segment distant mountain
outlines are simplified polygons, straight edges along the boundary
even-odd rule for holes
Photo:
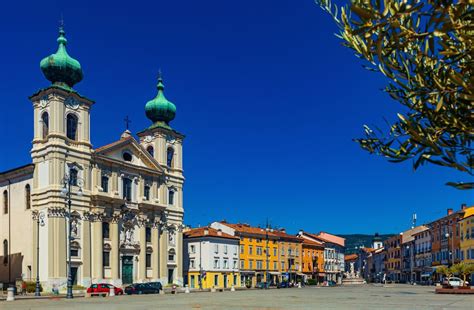
[[[346,254],[350,254],[356,252],[356,247],[372,247],[372,243],[374,236],[375,235],[359,234],[349,234],[347,235],[337,235],[344,238],[345,238]],[[389,238],[393,236],[395,234],[383,234],[378,236],[384,241]]]

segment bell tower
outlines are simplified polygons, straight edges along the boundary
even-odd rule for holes
[[[164,170],[163,179],[159,188],[159,193],[160,201],[167,206],[165,212],[169,224],[168,228],[161,236],[163,244],[169,245],[162,248],[160,254],[163,260],[160,266],[163,283],[168,283],[176,281],[182,281],[183,277],[182,264],[175,265],[167,263],[165,258],[176,254],[176,260],[181,261],[183,257],[182,249],[183,241],[182,233],[181,229],[184,215],[183,202],[183,187],[184,181],[182,160],[183,158],[183,145],[184,135],[175,130],[170,126],[170,122],[175,118],[176,112],[176,106],[165,97],[163,80],[160,73],[158,78],[157,91],[156,97],[147,102],[145,108],[146,116],[153,122],[150,126],[137,134],[144,149],[148,151],[160,165]],[[168,240],[176,240],[172,243]],[[162,276],[167,274],[167,278]]]
[[[32,160],[35,166],[31,198],[32,202],[32,209],[45,215],[45,224],[39,253],[40,277],[48,287],[53,278],[64,282],[67,276],[65,261],[66,246],[65,219],[66,202],[61,193],[66,175],[74,179],[71,198],[73,210],[86,210],[90,206],[91,172],[91,162],[92,146],[90,142],[90,111],[93,101],[81,95],[72,87],[83,79],[83,73],[80,63],[69,55],[66,49],[67,41],[63,27],[59,28],[58,47],[56,52],[44,58],[39,64],[44,76],[52,83],[47,87],[39,90],[30,97],[34,112],[34,135],[31,152]]]

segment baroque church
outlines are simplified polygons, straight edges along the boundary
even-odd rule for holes
[[[62,26],[59,32],[57,52],[41,60],[40,66],[44,75],[52,84],[30,96],[34,115],[34,134],[31,151],[32,163],[0,173],[0,283],[12,283],[19,280],[36,281],[37,276],[46,291],[56,286],[64,290],[67,284],[68,250],[71,255],[71,275],[74,284],[88,286],[92,283],[107,282],[118,286],[135,282],[159,281],[164,285],[173,283],[182,285],[183,182],[182,147],[184,135],[171,128],[170,123],[175,117],[177,107],[165,98],[163,80],[159,77],[156,97],[145,104],[146,116],[152,121],[151,125],[136,134],[137,140],[128,129],[113,143],[94,149],[90,138],[90,113],[94,102],[72,88],[84,78],[80,63],[69,55],[66,49],[67,40]],[[68,230],[71,231],[71,247],[68,241]],[[70,202],[71,214],[67,209]]]

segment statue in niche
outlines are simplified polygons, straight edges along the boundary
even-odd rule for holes
[[[78,219],[74,217],[72,217],[71,222],[71,232],[73,236],[77,236],[78,234]]]
[[[169,245],[174,246],[175,244],[176,237],[175,232],[174,230],[170,230],[168,233],[169,243]]]
[[[132,227],[128,227],[126,231],[125,232],[125,243],[127,244],[131,244],[133,241],[133,229]]]

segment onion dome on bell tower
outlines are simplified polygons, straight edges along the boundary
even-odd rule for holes
[[[158,92],[155,98],[147,102],[145,108],[146,116],[155,124],[151,127],[157,127],[161,126],[169,129],[169,122],[175,118],[176,112],[176,106],[165,97],[164,92],[164,87],[163,80],[160,73],[158,78],[158,82],[157,86]]]
[[[79,62],[68,54],[66,48],[67,40],[62,25],[59,29],[59,36],[57,40],[58,44],[58,49],[55,53],[42,59],[40,63],[40,67],[45,77],[55,85],[72,88],[77,83],[83,79],[83,73]]]

